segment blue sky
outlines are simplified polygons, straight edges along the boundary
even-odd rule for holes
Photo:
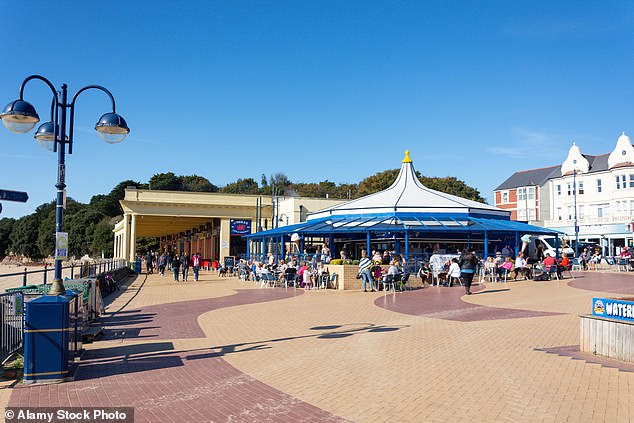
[[[99,116],[108,111],[108,97],[97,91],[83,93],[77,100],[74,153],[67,157],[67,195],[85,203],[92,195],[108,193],[119,181],[130,179],[145,182],[155,173],[171,171],[179,175],[199,174],[219,186],[238,179],[282,172],[295,182],[327,181],[354,183],[379,171],[399,167],[405,150],[409,148],[416,169],[428,176],[455,176],[476,188],[492,203],[492,190],[515,171],[562,163],[573,140],[588,154],[610,153],[622,130],[634,136],[634,6],[633,2],[401,1],[296,1],[106,2],[76,1],[4,3],[0,23],[4,39],[0,64],[0,106],[17,98],[21,80],[32,74],[41,74],[58,86],[66,82],[72,94],[87,84],[100,84],[111,90],[133,133],[122,144],[104,144],[92,129]],[[32,134],[15,135],[0,127],[0,188],[27,191],[31,199],[25,204],[3,202],[0,217],[18,217],[31,213],[39,204],[54,200],[57,156],[40,148]],[[42,120],[48,120],[51,94],[45,85],[35,81],[26,86],[25,99],[35,105]]]

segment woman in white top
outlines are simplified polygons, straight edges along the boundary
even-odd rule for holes
[[[516,280],[519,273],[521,273],[525,280],[527,280],[528,273],[527,262],[525,258],[524,257],[522,252],[519,252],[517,257],[515,261],[514,270],[514,280]]]
[[[458,279],[459,284],[461,282],[459,282],[461,275],[461,271],[456,258],[452,258],[450,266],[448,270],[447,279],[445,286],[449,286],[451,287],[453,283],[453,278]]]
[[[303,273],[303,278],[304,288],[307,289],[311,289],[313,284],[312,277],[312,272],[310,268],[311,267],[306,266],[306,268]],[[308,286],[311,285],[311,287]]]

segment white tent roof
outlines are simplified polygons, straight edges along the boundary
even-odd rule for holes
[[[424,186],[417,178],[413,164],[409,156],[409,151],[406,151],[400,171],[394,183],[388,188],[382,191],[326,209],[308,215],[308,221],[330,216],[388,213],[438,213],[461,214],[475,214],[508,219],[510,212],[489,205],[433,190]]]

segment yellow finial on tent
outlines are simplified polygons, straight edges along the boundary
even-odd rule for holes
[[[406,150],[405,153],[405,157],[402,162],[403,163],[412,163],[412,161],[409,156],[409,150]]]

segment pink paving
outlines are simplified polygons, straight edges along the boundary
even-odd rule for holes
[[[10,407],[105,406],[130,406],[135,408],[135,422],[187,422],[210,421],[252,422],[259,421],[294,422],[341,422],[345,420],[299,400],[254,379],[228,364],[220,355],[236,351],[236,346],[224,347],[220,350],[209,348],[186,351],[175,351],[171,342],[155,342],[137,345],[127,345],[86,352],[73,382],[33,386],[21,385],[13,390],[9,402]],[[227,297],[163,304],[115,314],[104,321],[111,335],[118,337],[153,337],[157,339],[180,338],[204,336],[196,321],[197,316],[210,310],[252,303],[277,300],[303,294],[301,290],[268,289],[264,290],[244,290]],[[263,345],[252,345],[241,349],[258,349]]]
[[[568,285],[575,288],[594,291],[607,292],[626,295],[634,295],[634,275],[625,272],[595,273],[587,272],[568,282]]]
[[[467,303],[461,299],[466,294],[461,286],[455,287],[430,287],[422,289],[387,295],[377,298],[374,303],[378,306],[398,313],[457,321],[468,322],[488,320],[507,319],[548,316],[560,314],[559,313],[503,308],[490,307]],[[501,291],[498,289],[491,289],[485,290],[479,285],[474,285],[472,289],[473,295],[483,295]],[[507,288],[500,289],[507,290]]]
[[[185,301],[144,307],[134,310],[127,310],[113,313],[101,321],[105,328],[106,339],[133,338],[174,339],[197,338],[205,336],[197,321],[199,315],[220,308],[284,299],[303,294],[304,290],[260,289],[246,289],[229,296],[208,299]]]

